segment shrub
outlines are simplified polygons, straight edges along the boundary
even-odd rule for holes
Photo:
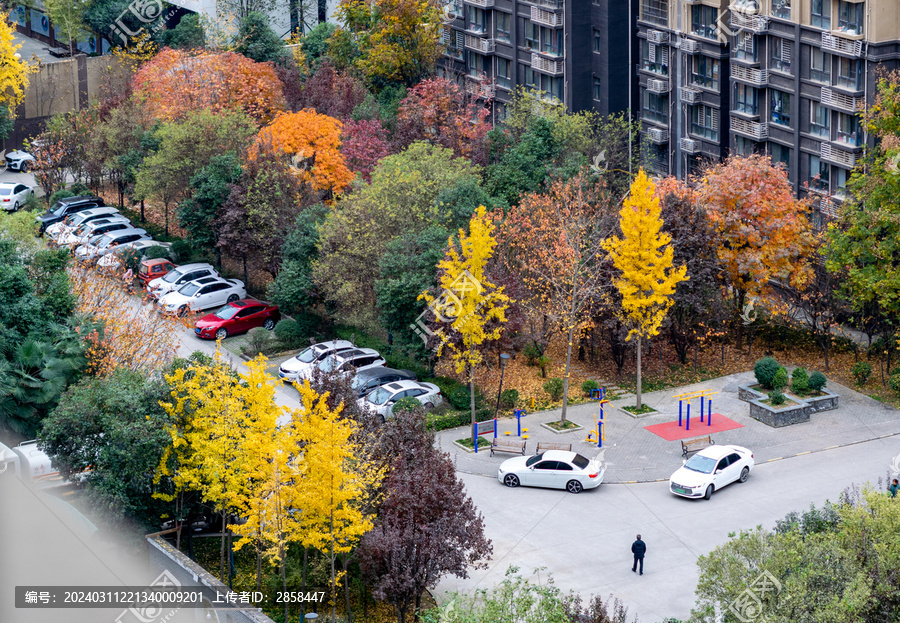
[[[519,392],[515,389],[509,389],[503,391],[500,396],[500,407],[506,410],[515,409],[519,401]]]
[[[900,395],[900,373],[894,373],[889,378],[889,388],[897,394]]]
[[[758,383],[766,388],[772,388],[772,382],[776,373],[781,367],[773,357],[764,357],[756,362],[754,366],[754,373]]]
[[[598,381],[590,379],[583,382],[581,386],[582,391],[586,397],[590,397],[592,390],[599,389],[600,385]]]
[[[50,196],[49,202],[51,206],[61,199],[75,196],[75,193],[68,190],[63,189],[55,192]]]
[[[538,359],[543,354],[540,348],[532,342],[528,344],[523,348],[522,353],[526,360],[526,364],[530,366],[534,366],[538,365]]]
[[[550,397],[553,402],[559,400],[562,396],[564,384],[562,378],[554,377],[547,380],[543,385],[544,390]]]
[[[780,390],[776,389],[777,390],[772,391],[769,396],[771,400],[772,405],[777,406],[784,404],[786,399],[784,394]]]
[[[851,373],[852,373],[858,386],[864,386],[871,375],[872,371],[871,365],[867,362],[860,361],[854,364],[851,369]]]
[[[391,408],[391,412],[395,413],[399,411],[414,411],[415,409],[422,408],[422,403],[417,400],[416,398],[407,396],[398,400]]]
[[[771,387],[776,390],[783,390],[787,386],[788,382],[788,377],[786,369],[784,367],[780,367],[775,373],[771,381]]]
[[[429,412],[426,416],[426,421],[428,428],[435,431],[439,431],[462,426],[471,426],[471,412],[467,410],[465,411],[452,411],[444,413],[439,411],[433,412]],[[476,410],[476,421],[480,422],[493,418],[493,411],[488,408]]]
[[[791,389],[799,396],[804,396],[809,390],[809,377],[807,372],[803,367],[798,367],[793,372],[791,378]]]
[[[819,392],[826,386],[827,380],[823,373],[816,371],[810,375],[808,382],[808,386],[811,391],[815,392]]]
[[[546,378],[547,369],[551,362],[551,358],[547,355],[541,355],[537,360],[537,364],[540,366],[542,378]]]
[[[252,328],[248,333],[248,338],[246,344],[241,347],[242,353],[246,356],[251,357],[255,357],[260,354],[267,354],[271,352],[272,344],[272,339],[268,331],[261,327]]]
[[[294,349],[303,347],[308,345],[308,336],[296,320],[287,318],[279,321],[274,329],[275,337],[278,341],[281,347],[287,349]]]

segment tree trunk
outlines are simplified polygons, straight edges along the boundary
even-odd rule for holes
[[[223,583],[225,583],[225,527],[227,522],[226,517],[226,511],[223,505],[221,512],[222,522],[221,531],[220,562],[220,577]]]
[[[421,609],[421,591],[416,593],[415,602],[415,608],[414,621],[420,621],[419,613]]]
[[[249,283],[248,270],[247,258],[245,254],[242,259],[243,261],[244,283],[246,287]]]
[[[140,208],[140,220],[142,223],[145,222],[145,204],[144,199],[141,199]]]
[[[165,235],[168,236],[169,234],[169,208],[168,203],[164,203],[165,221]]]
[[[469,375],[470,397],[471,422],[473,445],[478,443],[475,427],[476,425],[475,402],[474,387],[474,365],[470,363],[469,366]]]
[[[256,589],[261,591],[261,580],[262,564],[261,566],[262,557],[260,549],[262,545],[260,540],[258,538],[257,543],[257,547],[256,556],[257,562],[256,577]]]
[[[344,586],[345,602],[347,623],[353,623],[350,598],[349,576],[348,567],[349,562],[348,561],[349,556],[346,553],[342,558],[342,565],[344,573]]]
[[[331,575],[331,599],[332,609],[331,618],[333,622],[336,618],[336,605],[335,601],[336,593],[335,557],[334,550],[334,528],[333,515],[333,505],[330,515],[330,528],[331,532],[330,551]]]
[[[638,334],[636,357],[637,381],[636,404],[637,410],[640,410],[642,406],[641,371],[641,361],[642,341],[642,337]]]
[[[571,358],[573,347],[574,323],[571,323],[569,329],[568,334],[565,369],[563,389],[563,400],[562,404],[561,417],[560,421],[564,423],[566,422],[566,416],[568,397],[568,392],[570,376],[570,370]]]
[[[280,567],[283,591],[286,592],[286,560],[284,543],[282,542],[279,547],[281,564]],[[286,600],[284,606],[284,620],[286,623],[289,619],[288,604]],[[305,564],[304,566],[304,593],[305,591]],[[305,549],[304,551],[304,559],[305,557]]]

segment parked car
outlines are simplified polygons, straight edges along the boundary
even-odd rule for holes
[[[114,216],[119,215],[118,209],[106,206],[90,209],[70,215],[63,220],[47,227],[45,234],[52,240],[56,241],[62,236],[76,229],[83,224],[91,221]]]
[[[386,362],[384,358],[376,350],[367,348],[360,348],[340,352],[330,355],[318,363],[317,367],[320,371],[328,373],[332,372],[349,373],[355,370],[365,370],[383,366]]]
[[[377,388],[358,401],[360,406],[376,413],[382,421],[387,417],[392,415],[390,409],[400,398],[414,397],[426,407],[430,408],[443,402],[443,398],[440,393],[440,388],[435,384],[416,381],[405,380],[387,384]]]
[[[195,333],[198,337],[208,339],[224,339],[231,335],[243,333],[257,327],[262,327],[268,330],[273,330],[281,316],[278,306],[267,302],[250,299],[245,299],[228,303],[217,311],[198,320],[195,325]]]
[[[183,285],[187,283],[203,277],[212,276],[219,276],[211,264],[203,263],[194,263],[180,266],[160,277],[150,280],[147,286],[150,297],[158,299],[168,293],[178,289]]]
[[[177,267],[174,263],[167,259],[160,258],[154,259],[146,259],[141,261],[138,270],[138,277],[143,287],[147,287],[150,282],[155,279],[160,278],[166,275]]]
[[[39,236],[42,236],[47,227],[62,220],[69,215],[93,208],[105,206],[105,204],[102,198],[91,195],[84,195],[61,199],[57,202],[46,212],[36,217],[37,232]]]
[[[24,173],[34,166],[35,160],[32,154],[22,150],[14,150],[5,154],[5,158],[9,169],[15,171],[19,171]]]
[[[306,376],[313,366],[330,355],[336,353],[356,348],[354,344],[347,340],[334,340],[310,346],[297,355],[285,361],[279,368],[279,375],[285,382],[292,383],[298,380],[301,375]]]
[[[24,184],[11,182],[0,182],[0,207],[9,212],[16,212],[29,198],[34,196],[34,192],[32,188]]]
[[[171,248],[171,243],[160,242],[150,239],[144,239],[125,244],[109,253],[103,254],[97,262],[98,267],[115,270],[119,268],[123,265],[123,259],[127,251],[135,252],[139,257],[143,257],[147,250],[156,247],[162,248],[167,250]],[[170,260],[164,260],[171,266]]]
[[[351,382],[351,386],[356,392],[358,397],[361,398],[378,387],[392,382],[404,380],[416,380],[416,374],[407,370],[399,370],[380,366],[368,368],[369,369],[358,370]]]
[[[101,219],[97,219],[82,223],[78,228],[57,239],[58,246],[63,247],[77,248],[80,245],[84,244],[95,235],[117,230],[131,228],[132,224],[127,217],[120,215],[113,215]]]
[[[671,492],[682,497],[710,499],[713,493],[735,481],[746,482],[755,464],[752,452],[744,447],[729,445],[712,445],[698,452],[692,457],[684,462],[683,466],[673,473],[669,480]]]
[[[219,307],[246,297],[246,290],[242,281],[217,277],[205,277],[189,282],[176,291],[168,293],[159,299],[159,308],[166,313],[175,313],[183,315],[189,312],[196,312],[215,307]]]
[[[137,228],[126,228],[113,231],[108,231],[94,238],[87,244],[82,245],[77,248],[75,254],[77,260],[84,261],[94,260],[108,252],[123,245],[139,240],[151,239],[145,230]]]
[[[599,461],[589,459],[575,452],[558,450],[550,450],[531,456],[514,457],[503,462],[498,469],[498,480],[508,487],[527,486],[563,489],[576,494],[584,490],[598,487],[602,482],[604,470]]]

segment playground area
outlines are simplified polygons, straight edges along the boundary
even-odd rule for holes
[[[573,450],[589,458],[599,456],[606,469],[604,483],[664,481],[682,464],[683,442],[708,436],[716,444],[733,444],[750,448],[758,464],[831,449],[900,433],[900,411],[848,388],[829,381],[828,388],[840,396],[840,407],[835,410],[812,414],[811,421],[781,428],[772,428],[750,417],[748,404],[738,398],[738,386],[755,382],[750,371],[706,381],[700,384],[647,393],[642,401],[657,411],[637,417],[618,407],[634,404],[634,397],[609,401],[598,391],[592,402],[567,408],[567,419],[581,427],[577,430],[560,433],[541,425],[560,420],[560,409],[498,419],[495,430],[493,421],[480,424],[477,430],[488,443],[492,437],[509,442],[525,442],[525,454],[535,454],[538,443],[571,444]],[[481,449],[477,454],[468,451],[453,442],[473,435],[470,426],[438,432],[436,443],[453,457],[458,471],[495,477],[499,463],[516,454]]]

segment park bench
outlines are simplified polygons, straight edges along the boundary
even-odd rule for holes
[[[539,454],[547,450],[555,450],[572,451],[572,444],[548,442],[538,442],[537,447],[536,453]]]
[[[492,442],[490,449],[492,457],[495,451],[520,454],[524,455],[525,451],[526,441],[512,440],[511,439],[495,438]]]
[[[707,436],[681,441],[682,447],[682,454],[686,457],[689,453],[698,451],[715,444],[715,443],[708,434]]]

